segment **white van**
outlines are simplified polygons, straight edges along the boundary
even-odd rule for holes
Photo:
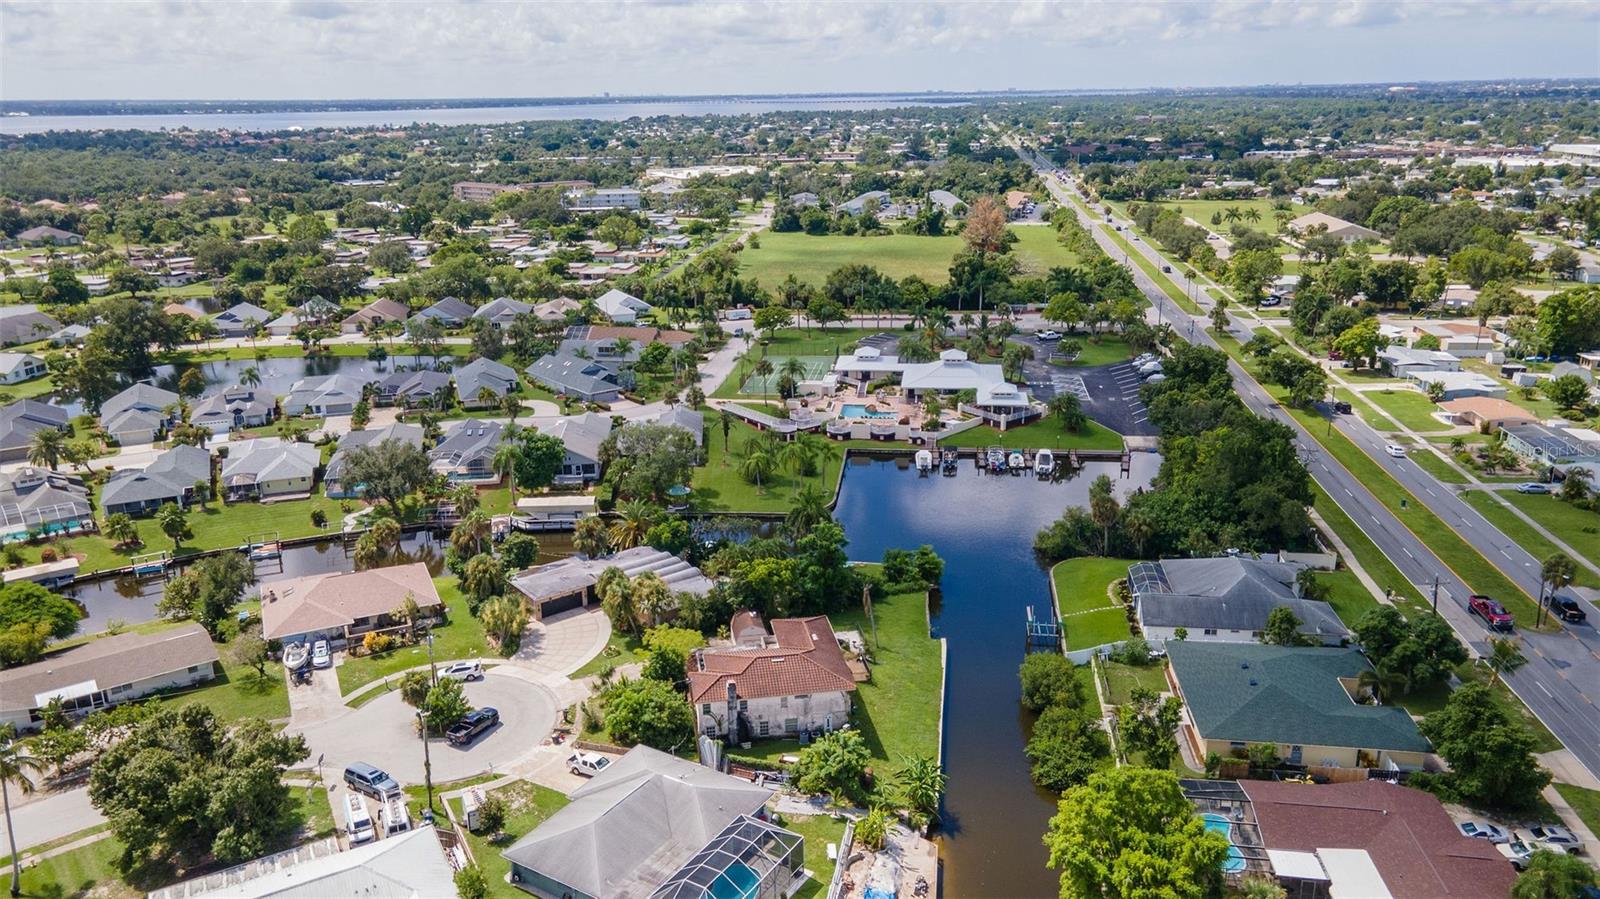
[[[387,798],[380,810],[380,819],[384,836],[387,837],[410,829],[409,813],[405,797],[399,793]]]
[[[348,834],[352,845],[357,845],[373,840],[376,835],[372,819],[361,796],[353,792],[345,795],[346,808],[345,813]]]

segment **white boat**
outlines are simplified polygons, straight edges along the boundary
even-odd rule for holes
[[[308,649],[306,643],[290,643],[284,645],[282,659],[285,667],[291,670],[297,670],[305,664],[308,656]]]
[[[1048,449],[1041,449],[1036,453],[1034,464],[1034,468],[1037,475],[1044,477],[1053,473],[1054,467],[1054,459],[1052,451]]]
[[[930,450],[922,449],[915,452],[915,467],[920,471],[925,472],[931,470],[933,466],[933,455]]]
[[[1004,467],[1006,456],[1005,451],[1000,447],[991,447],[986,450],[986,459],[988,467],[992,469],[999,469]]]
[[[1019,451],[1014,451],[1009,454],[1007,461],[1007,466],[1014,471],[1020,471],[1026,469],[1026,459],[1023,453]]]

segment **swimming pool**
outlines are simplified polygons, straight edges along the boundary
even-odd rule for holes
[[[748,899],[756,895],[760,882],[760,876],[755,870],[737,860],[724,870],[710,885],[709,893],[712,899]]]
[[[886,412],[868,411],[865,404],[843,404],[840,409],[840,418],[896,419],[895,413]]]
[[[1205,823],[1206,829],[1223,835],[1228,841],[1228,855],[1222,866],[1224,872],[1233,873],[1244,869],[1246,863],[1242,853],[1232,840],[1232,825],[1223,815],[1208,813],[1203,816]]]

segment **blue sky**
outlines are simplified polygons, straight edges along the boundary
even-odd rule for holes
[[[625,94],[1160,87],[1600,76],[1600,3],[1595,0],[1420,0],[1297,2],[1278,0],[940,2],[554,2],[392,2],[388,0],[140,0],[57,2],[0,0],[0,95],[7,99],[460,97]]]

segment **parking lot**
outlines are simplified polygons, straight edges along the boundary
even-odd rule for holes
[[[1017,335],[1013,340],[1033,348],[1036,358],[1025,363],[1024,369],[1028,380],[1027,386],[1037,399],[1046,402],[1058,394],[1069,393],[1077,396],[1085,412],[1095,421],[1125,436],[1158,436],[1159,430],[1148,420],[1148,412],[1139,398],[1140,378],[1130,361],[1098,366],[1082,367],[1053,365],[1048,361],[1055,348],[1055,341],[1041,341],[1031,335]]]

